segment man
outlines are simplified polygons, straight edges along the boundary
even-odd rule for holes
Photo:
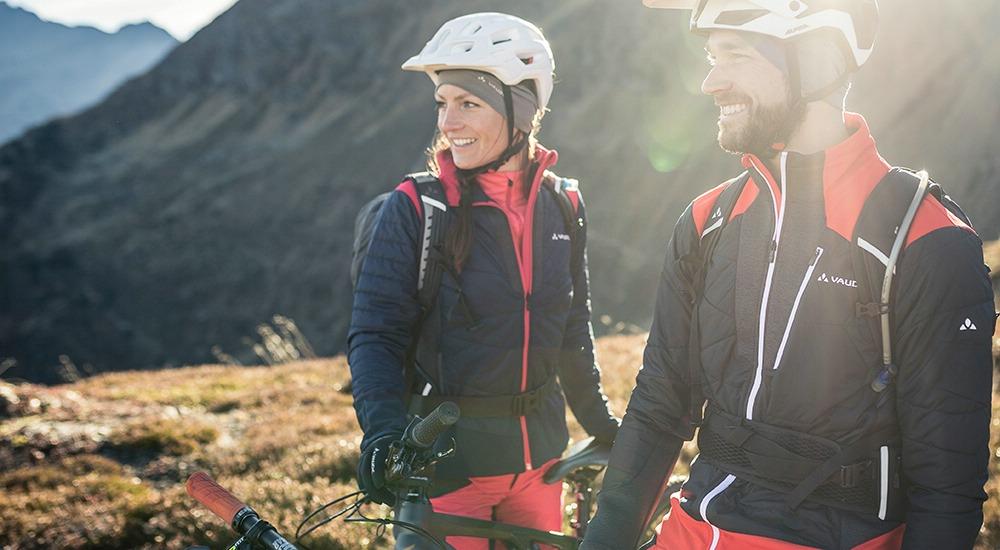
[[[701,88],[720,107],[718,143],[728,152],[741,153],[745,173],[697,198],[680,217],[669,244],[642,369],[615,442],[597,512],[582,547],[586,550],[634,549],[683,443],[697,432],[700,454],[659,529],[655,548],[971,548],[981,525],[987,473],[992,367],[990,340],[996,319],[981,242],[956,205],[941,193],[914,196],[919,177],[890,167],[878,153],[863,117],[842,111],[850,74],[866,62],[874,44],[878,10],[874,0],[644,0],[647,6],[692,10],[691,29],[704,35],[711,69]],[[915,212],[893,268],[895,234],[907,209]],[[891,278],[891,300],[878,300],[887,270]]]

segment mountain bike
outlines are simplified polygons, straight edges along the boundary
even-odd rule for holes
[[[296,531],[294,544],[283,537],[255,512],[201,472],[192,475],[187,484],[189,494],[208,508],[242,535],[228,550],[276,549],[284,550],[306,549],[302,539],[319,528],[341,518],[346,522],[366,522],[379,525],[380,533],[392,525],[396,541],[396,548],[452,550],[444,538],[457,536],[474,537],[503,542],[509,550],[532,550],[544,544],[562,550],[576,550],[584,537],[594,504],[595,486],[608,461],[611,446],[587,438],[571,446],[564,457],[553,465],[543,478],[546,483],[564,482],[570,486],[575,499],[575,510],[569,524],[571,533],[550,532],[498,522],[434,512],[428,494],[433,481],[433,465],[454,452],[454,440],[442,450],[434,451],[436,440],[459,419],[459,409],[454,403],[444,403],[423,419],[416,417],[390,452],[386,467],[386,484],[397,489],[397,502],[392,518],[366,517],[361,507],[368,502],[359,490],[328,503],[306,516]],[[669,495],[680,487],[680,481],[669,484],[661,497],[651,523],[662,517],[669,505]],[[306,524],[325,511],[352,498],[356,499],[337,512],[303,530]]]

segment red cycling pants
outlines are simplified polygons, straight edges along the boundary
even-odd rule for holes
[[[770,538],[721,530],[691,517],[680,506],[677,494],[671,496],[671,509],[657,529],[657,538],[656,543],[651,550],[692,550],[696,549],[715,550],[806,550],[812,548]],[[854,550],[897,550],[901,547],[905,525],[855,547]]]
[[[545,472],[557,459],[553,459],[539,468],[517,474],[470,478],[469,485],[431,500],[435,512],[489,520],[494,517],[498,521],[548,531],[562,531],[562,483],[545,484],[542,479]],[[458,550],[488,550],[488,540],[469,537],[448,537],[446,541]],[[501,543],[496,548],[505,548]]]

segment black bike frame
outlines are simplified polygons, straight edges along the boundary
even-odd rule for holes
[[[418,526],[428,532],[444,545],[447,550],[452,550],[452,546],[445,544],[445,537],[466,536],[503,542],[509,550],[531,550],[533,544],[546,544],[562,550],[577,550],[581,541],[575,537],[560,533],[544,531],[502,523],[434,512],[425,492],[421,490],[406,495],[396,510],[396,520]],[[438,547],[423,535],[401,527],[394,529],[396,537],[396,548],[429,549]]]

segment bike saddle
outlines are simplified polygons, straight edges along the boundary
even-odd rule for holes
[[[572,445],[567,451],[564,457],[551,466],[543,478],[544,482],[550,484],[560,481],[572,472],[583,467],[594,466],[602,468],[606,466],[609,460],[611,447],[609,444],[596,442],[593,437],[588,437]]]

